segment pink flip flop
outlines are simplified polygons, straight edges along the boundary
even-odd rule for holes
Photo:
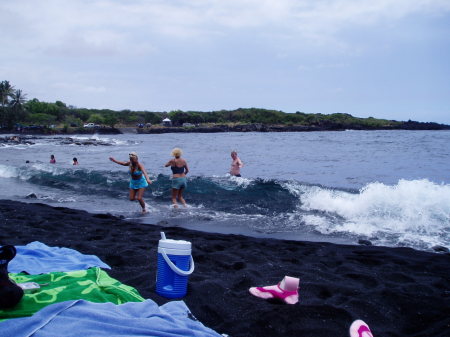
[[[277,298],[283,301],[287,304],[296,304],[298,301],[298,296],[299,280],[300,279],[288,276],[285,276],[281,282],[276,285],[261,287],[250,287],[249,292],[254,296],[265,299]]]
[[[350,337],[373,337],[373,335],[369,327],[364,321],[360,320],[355,320],[351,325],[349,331]]]

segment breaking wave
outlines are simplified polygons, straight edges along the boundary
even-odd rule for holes
[[[314,232],[324,236],[332,235],[368,239],[374,243],[392,246],[406,246],[422,249],[428,249],[435,245],[439,245],[450,248],[450,185],[434,183],[428,180],[400,180],[395,186],[376,182],[368,184],[359,190],[346,190],[306,184],[298,181],[282,181],[266,179],[251,179],[231,177],[227,175],[210,177],[200,176],[189,177],[186,198],[194,208],[191,213],[194,218],[207,213],[211,221],[221,222],[226,217],[258,231],[272,233]],[[34,164],[15,168],[0,164],[0,178],[7,180],[21,180],[35,187],[37,198],[45,201],[46,195],[39,196],[39,191],[51,189],[55,191],[64,192],[64,201],[70,200],[71,196],[81,195],[88,199],[110,198],[115,200],[127,198],[129,177],[125,171],[108,171],[60,168],[45,164]],[[167,205],[170,201],[171,185],[170,176],[162,174],[150,177],[154,182],[146,193],[147,202],[155,207],[159,205]]]

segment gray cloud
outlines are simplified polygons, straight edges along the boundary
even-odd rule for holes
[[[437,58],[438,52],[448,56],[449,49],[438,50],[427,42],[420,42],[411,28],[416,24],[422,40],[438,38],[432,22],[450,16],[450,2],[446,0],[319,0],[315,1],[305,0],[172,0],[131,0],[127,1],[101,0],[45,1],[17,0],[0,3],[0,27],[3,51],[0,55],[0,76],[13,82],[31,96],[51,100],[61,99],[78,106],[144,109],[207,109],[257,106],[296,111],[299,105],[310,107],[310,112],[332,112],[359,109],[362,115],[372,109],[374,98],[362,91],[355,100],[351,95],[363,86],[381,92],[391,83],[408,88],[414,98],[423,89],[420,83],[431,81],[442,86],[444,75],[436,72],[437,76],[431,79],[429,73],[420,71],[421,60],[414,52],[428,47],[430,62],[437,68],[446,62]],[[402,90],[392,84],[390,92],[398,92],[398,103],[390,99],[386,104],[386,115],[398,108],[406,111],[421,104],[405,103]],[[408,61],[412,67],[401,71],[416,76],[416,83],[398,81],[397,69],[404,69],[405,54],[409,47]],[[443,96],[435,97],[437,111],[450,102]],[[382,76],[386,77],[386,83],[377,88],[373,79]],[[441,45],[449,44],[448,38],[441,36]]]

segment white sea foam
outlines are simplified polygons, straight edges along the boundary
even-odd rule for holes
[[[226,175],[213,175],[211,180],[215,183],[216,183],[221,186],[220,187],[225,189],[228,190],[233,190],[237,187],[246,188],[251,185],[254,181],[253,179],[233,176],[228,173],[224,174]]]
[[[47,173],[58,174],[58,172],[61,173],[61,170],[59,170],[53,165],[55,164],[38,163],[34,163],[30,166],[32,166],[32,168],[38,171],[42,171]]]
[[[290,181],[288,182],[280,182],[280,186],[287,190],[293,195],[299,197],[303,194],[310,189],[310,187],[299,182],[295,181]]]
[[[316,187],[312,187],[301,196],[301,209],[305,211],[320,211],[323,215],[305,215],[303,219],[307,225],[310,225],[323,234],[328,234],[334,232],[344,232],[371,237],[377,237],[382,240],[391,240],[395,237],[396,243],[411,243],[421,246],[443,245],[450,248],[450,185],[433,183],[428,180],[400,180],[397,185],[392,186],[379,183],[372,183],[367,185],[356,194],[347,192]],[[336,221],[335,216],[342,217],[342,221]]]
[[[240,177],[233,176],[229,175],[230,178],[228,179],[233,182],[240,187],[246,188],[254,181],[251,179]]]
[[[71,138],[77,140],[83,140],[81,141],[88,140],[92,140],[101,141],[99,140],[106,141],[107,139],[108,138],[101,139],[98,134],[94,134],[92,135],[84,136],[78,135],[74,135],[69,138]]]
[[[0,164],[0,178],[15,178],[19,176],[19,172],[17,168]]]

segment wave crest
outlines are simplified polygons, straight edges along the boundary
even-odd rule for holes
[[[285,233],[299,238],[308,233],[337,237],[356,238],[367,238],[377,244],[408,246],[421,249],[428,249],[437,244],[450,248],[450,185],[434,183],[428,180],[399,180],[395,186],[376,182],[368,184],[358,191],[351,191],[307,184],[297,181],[281,181],[266,179],[235,178],[227,175],[210,177],[197,176],[188,178],[188,187],[185,195],[187,202],[194,208],[186,213],[189,221],[197,222],[206,219],[217,224],[227,219],[231,225],[249,228],[254,232],[263,233]],[[127,198],[129,176],[125,170],[115,171],[90,170],[83,168],[63,168],[39,163],[20,167],[0,166],[0,178],[5,180],[4,189],[11,188],[10,195],[16,193],[18,179],[27,184],[41,201],[50,195],[67,202],[74,200],[73,196],[102,209]],[[170,203],[171,189],[171,180],[168,175],[160,174],[156,177],[152,176],[153,183],[145,194],[145,199],[153,206],[161,209],[163,214]],[[116,207],[103,210],[115,214]]]
[[[302,204],[301,208],[305,211],[318,211],[328,215],[340,217],[343,221],[327,221],[327,217],[318,215],[306,218],[307,222],[323,233],[338,232],[346,232],[354,234],[381,238],[396,237],[398,243],[419,242],[426,240],[428,245],[449,245],[450,201],[450,185],[433,183],[427,179],[421,180],[399,180],[398,184],[391,186],[376,182],[366,185],[357,193],[351,193],[343,191],[313,187],[302,196]]]

